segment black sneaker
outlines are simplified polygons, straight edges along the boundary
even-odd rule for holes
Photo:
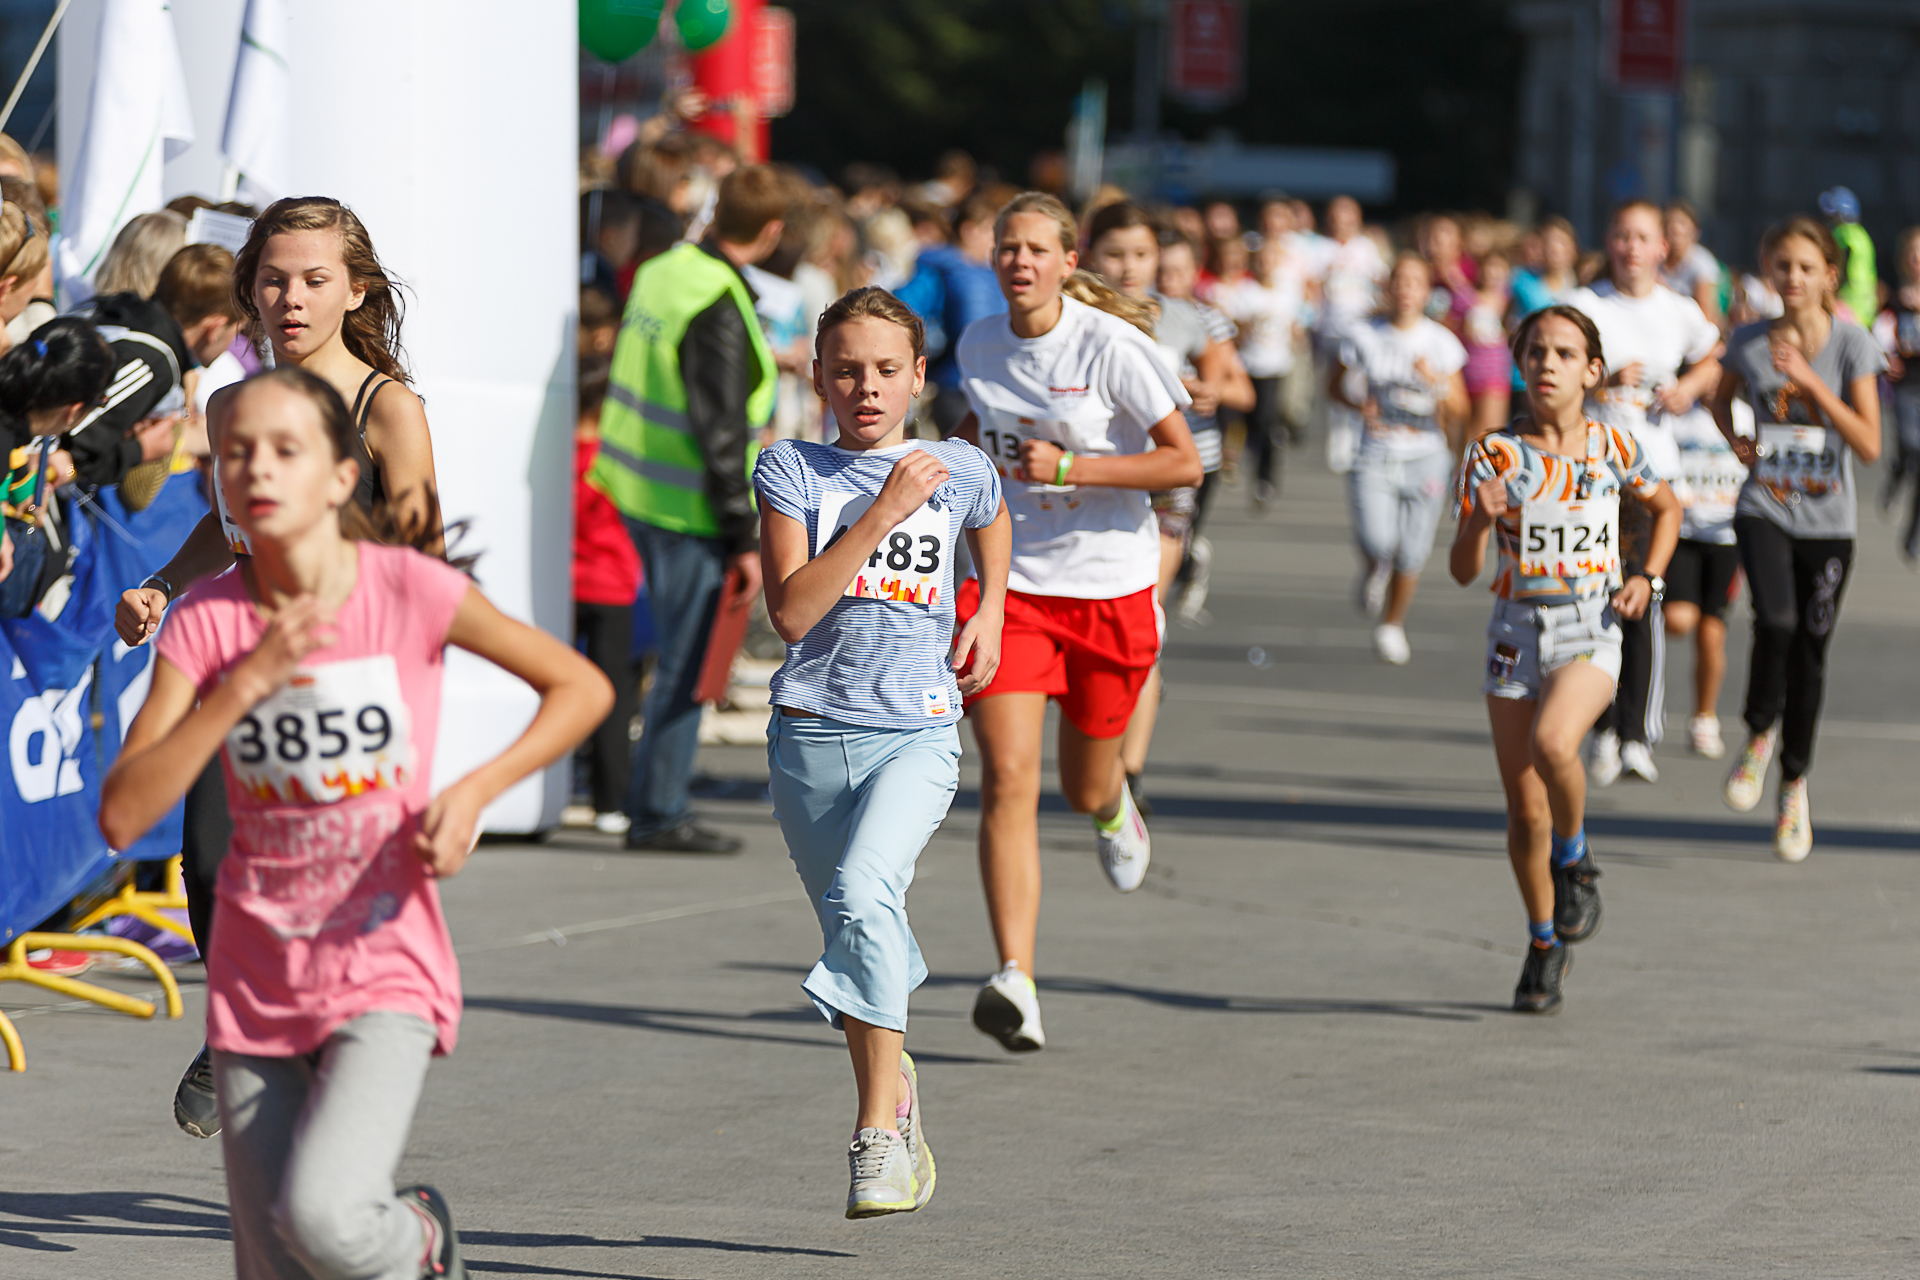
[[[726,836],[688,820],[673,828],[643,837],[627,836],[624,843],[627,850],[641,852],[711,854],[731,854],[739,852],[744,844],[740,839]]]
[[[1584,942],[1597,933],[1602,917],[1601,897],[1594,883],[1601,874],[1588,847],[1578,861],[1563,867],[1556,865],[1551,869],[1555,891],[1554,923],[1557,940],[1569,945]]]
[[[1128,787],[1133,797],[1136,809],[1143,821],[1152,818],[1153,808],[1142,787],[1142,775],[1137,773],[1126,774]]]
[[[190,1136],[201,1139],[211,1139],[221,1131],[221,1118],[215,1089],[209,1049],[204,1045],[179,1082],[174,1099],[174,1115],[179,1128]]]
[[[416,1184],[399,1189],[398,1195],[434,1221],[439,1231],[439,1247],[422,1276],[448,1280],[467,1280],[467,1272],[460,1254],[458,1235],[453,1226],[449,1207],[441,1193],[430,1185]]]
[[[1546,1015],[1557,1012],[1563,1000],[1562,985],[1571,965],[1571,949],[1561,943],[1550,947],[1529,946],[1521,977],[1515,990],[1513,1008],[1515,1012]]]

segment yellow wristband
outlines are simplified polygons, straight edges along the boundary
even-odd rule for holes
[[[1075,457],[1071,451],[1064,451],[1058,461],[1054,482],[1054,486],[1065,486],[1067,482],[1067,476]]]

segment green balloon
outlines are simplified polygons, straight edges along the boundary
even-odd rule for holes
[[[730,0],[681,0],[675,15],[675,22],[684,48],[689,51],[701,51],[717,43],[726,35],[731,16]]]
[[[603,61],[616,64],[630,57],[651,42],[658,30],[664,0],[579,0],[579,36],[581,44]]]

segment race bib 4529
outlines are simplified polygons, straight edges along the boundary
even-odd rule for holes
[[[228,764],[240,789],[269,804],[324,805],[373,791],[402,789],[413,782],[415,765],[409,710],[401,695],[397,666],[389,654],[299,668],[289,682],[253,708],[228,735],[226,745]]]

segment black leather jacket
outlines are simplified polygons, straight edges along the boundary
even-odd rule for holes
[[[698,444],[706,468],[708,497],[729,556],[756,551],[759,544],[758,524],[746,462],[748,445],[753,433],[746,405],[759,380],[746,320],[729,291],[690,322],[679,347],[680,370],[686,394],[688,428]],[[737,271],[710,238],[699,247]],[[750,298],[756,297],[750,285],[746,287]]]

